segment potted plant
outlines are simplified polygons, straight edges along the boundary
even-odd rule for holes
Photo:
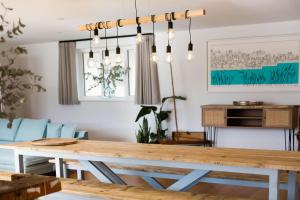
[[[8,127],[11,127],[13,119],[16,117],[17,108],[21,106],[24,103],[27,92],[30,91],[35,90],[39,92],[46,91],[39,83],[41,81],[42,77],[36,74],[29,70],[16,66],[15,61],[19,55],[27,54],[27,50],[23,47],[17,46],[15,47],[11,47],[5,50],[2,50],[0,56],[0,118],[8,118],[9,122]],[[0,8],[2,8],[3,12],[0,16],[0,45],[6,43],[7,41],[15,38],[22,34],[23,34],[22,30],[25,26],[20,19],[16,22],[11,22],[6,19],[8,13],[14,10],[13,9],[5,6],[2,2]]]
[[[148,121],[144,116],[143,120],[142,125],[139,125],[139,129],[137,135],[136,133],[136,138],[138,143],[149,143],[150,139],[150,135],[151,129],[148,124]]]
[[[162,103],[160,107],[159,108],[155,106],[148,106],[142,105],[140,110],[135,121],[136,122],[138,122],[140,118],[152,113],[153,113],[155,120],[156,128],[156,132],[151,132],[150,136],[151,142],[152,143],[157,143],[164,142],[167,138],[167,137],[166,133],[168,129],[163,127],[163,122],[167,120],[168,119],[171,112],[171,110],[164,110],[164,106],[167,101],[171,99],[186,100],[186,98],[181,96],[169,96],[171,97],[166,97],[162,99]]]

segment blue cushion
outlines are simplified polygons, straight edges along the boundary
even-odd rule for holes
[[[52,123],[48,123],[47,126],[47,138],[58,138],[60,137],[61,129],[63,125],[61,124]]]
[[[13,123],[12,128],[7,128],[8,120],[6,119],[0,119],[0,140],[9,141],[13,141],[15,137],[17,131],[22,120],[21,119],[17,119],[13,120]]]
[[[44,132],[45,132],[48,121],[49,120],[43,119],[39,120],[31,119],[23,119],[17,132],[16,138],[15,141],[30,141],[43,138]]]
[[[76,125],[68,124],[66,124],[62,127],[61,132],[61,138],[73,138],[75,137]]]

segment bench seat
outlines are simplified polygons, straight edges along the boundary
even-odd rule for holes
[[[102,183],[98,181],[80,181],[72,179],[67,179],[61,178],[60,181],[61,185],[62,193],[69,194],[91,197],[95,197],[108,199],[119,200],[129,199],[132,200],[145,200],[143,199],[152,200],[170,199],[175,200],[247,200],[244,198],[237,198],[221,196],[202,194],[195,194],[188,192],[164,191],[160,190],[156,190],[146,187],[140,187],[121,185]],[[20,178],[30,176],[21,174],[15,175],[12,173],[4,172],[0,172],[0,180],[12,181],[12,177]],[[49,197],[42,197],[39,199],[46,199],[44,200],[53,199],[50,194]],[[54,194],[53,197],[58,196]]]
[[[89,196],[101,197],[107,199],[122,200],[126,199],[135,200],[145,200],[143,199],[152,200],[170,199],[175,200],[244,200],[241,198],[225,197],[219,196],[215,196],[203,194],[194,194],[187,192],[164,191],[160,190],[156,190],[144,187],[141,187],[111,184],[102,183],[94,181],[82,181],[67,179],[61,179],[62,189],[63,192],[82,195]]]

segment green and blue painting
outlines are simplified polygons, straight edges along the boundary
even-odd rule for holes
[[[299,84],[299,62],[289,62],[287,63],[279,63],[274,66],[263,66],[259,69],[251,69],[229,70],[211,70],[211,85],[251,85],[274,84]]]
[[[210,65],[211,63],[210,79],[210,83],[212,86],[249,85],[290,85],[299,84],[299,55],[289,52],[273,54],[268,53],[262,50],[252,51],[254,52],[248,53],[237,51],[229,50],[225,51],[215,50],[211,50],[210,54],[211,56]]]

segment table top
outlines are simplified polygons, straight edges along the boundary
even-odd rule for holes
[[[0,145],[0,148],[23,150],[31,150],[43,153],[54,153],[73,154],[83,156],[85,155],[114,158],[124,158],[144,160],[167,161],[171,161],[183,163],[210,164],[226,166],[234,166],[249,167],[273,169],[283,170],[300,171],[300,152],[292,152],[273,150],[256,150],[232,148],[216,148],[187,146],[167,145],[151,144],[140,144],[124,142],[101,141],[87,140],[79,140],[78,143],[64,146],[35,146],[30,143],[32,142],[22,142],[11,144]]]

